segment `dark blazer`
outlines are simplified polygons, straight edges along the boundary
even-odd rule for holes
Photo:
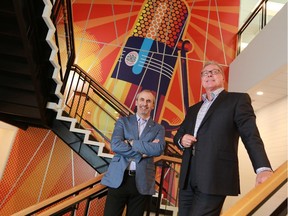
[[[150,117],[140,137],[138,134],[138,124],[136,114],[131,116],[121,118],[116,122],[112,137],[111,144],[112,150],[115,154],[111,161],[107,171],[102,179],[101,183],[109,187],[118,188],[122,183],[125,171],[132,159],[136,162],[136,186],[139,192],[144,195],[153,195],[155,192],[155,167],[153,159],[154,156],[159,156],[163,153],[166,144],[165,139],[165,131],[163,126],[155,122]],[[133,147],[123,141],[126,140],[133,140]],[[159,139],[159,143],[152,143],[154,139]],[[147,157],[142,158],[144,153]]]
[[[197,132],[197,142],[194,144],[196,149],[195,156],[196,170],[195,170],[198,188],[201,192],[209,194],[226,195],[238,195],[240,192],[238,158],[238,142],[240,136],[250,157],[254,170],[261,167],[271,167],[265,151],[263,142],[260,136],[256,123],[256,119],[249,95],[245,93],[229,93],[225,90],[220,93],[211,106],[205,116]],[[181,148],[178,144],[179,139],[186,134],[193,135],[197,114],[203,102],[199,102],[188,109],[186,116],[179,129],[174,137],[174,143]],[[180,189],[184,189],[189,172],[191,161],[191,148],[184,149],[179,184]]]

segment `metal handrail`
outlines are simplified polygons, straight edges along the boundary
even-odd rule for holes
[[[268,0],[262,0],[254,10],[244,23],[237,33],[238,44],[237,45],[237,55],[240,54],[241,50],[241,37],[243,33],[251,23],[256,16],[260,11],[263,11],[261,18],[261,29],[263,29],[266,24],[266,19],[267,9],[266,5]]]
[[[61,193],[54,196],[36,204],[31,206],[16,213],[11,216],[15,216],[32,215],[39,212],[40,212],[45,209],[58,203],[60,203],[72,197],[77,196],[83,191],[93,188],[95,185],[99,184],[103,176],[103,174],[102,174],[90,180],[81,184]]]
[[[36,204],[31,206],[16,213],[11,216],[23,216],[32,215],[36,213],[40,216],[49,215],[59,215],[65,212],[72,212],[77,210],[76,206],[82,202],[86,201],[90,202],[94,199],[101,196],[106,195],[107,190],[106,186],[99,184],[104,174],[102,174],[92,179],[77,186]],[[175,163],[175,158],[171,157],[164,156],[160,156],[155,159],[155,163],[161,161]],[[176,163],[180,162],[178,158]],[[84,214],[86,216],[86,210]]]
[[[84,201],[92,202],[91,196],[94,199],[98,197],[102,197],[107,191],[107,187],[103,185],[99,184],[103,176],[104,175],[100,175],[95,178],[88,181],[69,190],[36,204],[25,209],[12,215],[13,216],[18,216],[31,215],[37,213],[37,215],[55,215],[66,210],[66,212],[72,212],[78,209],[74,207]],[[280,167],[276,169],[274,173],[268,180],[254,188],[246,195],[241,199],[232,207],[222,214],[223,216],[234,215],[234,216],[251,215],[251,213],[256,211],[266,200],[279,190],[279,188],[287,182],[287,169],[288,163],[287,161],[280,166]],[[175,158],[162,155],[153,161],[157,162],[161,161],[165,163],[177,163],[182,161],[175,161]],[[159,194],[161,193],[159,190]]]
[[[286,183],[287,183],[287,171],[288,161],[285,161],[273,174],[272,176],[263,183],[259,185],[253,189],[249,192],[234,205],[229,209],[222,214],[222,216],[231,216],[231,215],[235,216],[250,215],[258,210],[267,200],[269,198],[274,194]]]

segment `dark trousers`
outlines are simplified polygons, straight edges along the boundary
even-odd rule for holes
[[[186,188],[179,191],[179,207],[178,216],[219,216],[221,212],[222,207],[224,203],[226,196],[222,195],[214,195],[202,193],[202,192],[198,190],[197,183],[195,177],[194,170],[195,172],[195,164],[196,162],[193,157],[192,155],[192,159],[190,172]]]
[[[125,206],[127,207],[126,210],[126,215],[129,216],[143,216],[144,212],[151,197],[151,195],[141,195],[138,191],[136,187],[135,178],[135,176],[130,176],[126,174],[125,175],[123,181],[120,187],[115,189],[116,188],[108,188],[108,193],[104,210],[104,216],[122,216]]]

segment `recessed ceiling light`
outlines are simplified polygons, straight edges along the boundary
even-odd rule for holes
[[[262,95],[265,94],[261,91],[257,91],[256,94],[258,95]]]

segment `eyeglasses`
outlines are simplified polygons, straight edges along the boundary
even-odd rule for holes
[[[212,70],[208,70],[210,71],[206,70],[202,71],[201,74],[202,77],[206,77],[207,76],[211,73],[212,75],[216,75],[222,72],[218,69],[214,69]]]

